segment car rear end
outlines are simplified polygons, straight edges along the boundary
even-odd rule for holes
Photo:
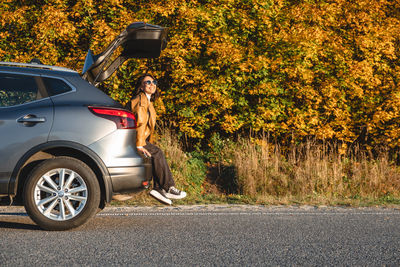
[[[89,148],[96,152],[103,160],[109,172],[111,179],[114,193],[135,192],[148,187],[152,173],[150,160],[139,156],[136,147],[136,120],[133,114],[128,111],[120,109],[104,107],[96,107],[92,106],[88,108],[94,115],[111,121],[115,123],[116,130],[106,135],[102,138],[91,144]]]
[[[137,192],[148,187],[152,176],[151,163],[148,159],[140,157],[136,148],[136,120],[133,114],[101,91],[81,78],[80,75],[71,75],[63,77],[65,81],[69,83],[73,89],[70,93],[53,96],[52,100],[54,104],[54,122],[49,137],[49,142],[64,140],[81,144],[93,151],[102,161],[107,168],[112,185],[112,193],[118,193]]]

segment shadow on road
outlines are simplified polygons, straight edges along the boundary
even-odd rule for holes
[[[38,225],[23,223],[17,222],[1,221],[0,219],[0,230],[1,228],[8,229],[14,229],[31,230],[42,230],[41,228],[37,226]]]
[[[10,229],[31,230],[42,230],[41,228],[36,225],[30,220],[28,215],[24,212],[0,212],[0,230],[3,229]]]

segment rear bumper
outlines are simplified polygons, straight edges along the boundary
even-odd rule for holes
[[[129,167],[116,167],[108,168],[111,180],[113,191],[113,193],[130,193],[142,191],[143,189],[148,188],[150,181],[152,177],[152,167],[151,163],[145,163],[139,166]]]

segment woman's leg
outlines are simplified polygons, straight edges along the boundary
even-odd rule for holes
[[[164,154],[161,149],[157,146],[146,141],[145,149],[147,149],[152,156],[153,177],[154,189],[163,189],[167,192],[170,187],[175,186],[175,184],[172,175]]]

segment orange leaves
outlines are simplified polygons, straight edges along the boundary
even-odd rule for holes
[[[221,126],[224,131],[228,133],[234,133],[238,130],[240,129],[243,124],[243,122],[241,123],[237,121],[237,117],[232,115],[225,114],[224,117],[223,122],[222,120]]]
[[[43,12],[38,21],[32,29],[36,34],[36,42],[38,42],[42,45],[48,45],[48,43],[53,41],[59,39],[70,42],[75,43],[76,38],[78,37],[75,32],[75,28],[73,24],[69,21],[66,13],[58,7],[50,6],[44,6],[42,10]]]
[[[97,54],[104,50],[107,44],[108,45],[113,39],[117,38],[116,37],[119,33],[113,29],[103,20],[95,20],[93,26],[93,31],[97,34],[93,36],[92,37],[91,43],[93,51]]]

